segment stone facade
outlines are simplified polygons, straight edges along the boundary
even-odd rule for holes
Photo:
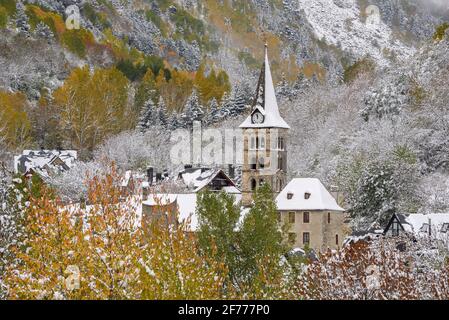
[[[324,251],[328,249],[337,249],[341,247],[344,239],[348,234],[349,231],[345,223],[345,213],[337,211],[318,210],[314,211],[279,211],[279,217],[281,224],[288,224],[288,238],[290,246],[301,248],[308,247],[316,251]]]
[[[243,153],[244,161],[242,169],[242,206],[250,206],[252,201],[252,192],[263,183],[268,183],[273,191],[273,198],[275,198],[285,185],[287,177],[287,129],[270,128],[266,129],[265,128],[251,129],[243,129],[243,142],[244,148]]]

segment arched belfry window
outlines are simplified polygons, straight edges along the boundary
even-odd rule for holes
[[[251,140],[250,149],[254,149],[252,150],[256,149],[256,137],[252,136],[251,135],[250,142]]]
[[[283,170],[283,158],[282,154],[278,154],[278,168],[279,170]]]

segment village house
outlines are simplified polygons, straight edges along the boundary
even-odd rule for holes
[[[166,193],[152,193],[151,190],[158,182],[163,180],[162,175],[155,180],[153,176],[154,171],[152,167],[148,169],[148,181],[143,184],[142,221],[142,225],[145,226],[155,222],[165,225],[177,224],[181,221],[185,221],[189,220],[188,227],[189,231],[196,231],[197,225],[197,219],[195,213],[197,198],[197,193],[207,190],[214,192],[218,192],[223,191],[232,194],[236,197],[236,201],[240,201],[241,192],[231,178],[221,169],[212,169],[202,167],[198,168],[188,165],[178,173],[175,181],[182,192],[174,193],[170,194]]]
[[[324,186],[318,179],[308,178],[296,178],[289,182],[287,185],[276,198],[276,203],[279,213],[279,221],[290,225],[288,237],[289,242],[295,247],[308,247],[318,251],[330,249],[336,249],[342,246],[343,241],[347,234],[345,219],[344,209],[339,206],[333,196],[328,192]]]
[[[24,150],[21,155],[14,156],[14,170],[16,174],[20,174],[27,178],[31,177],[32,175],[37,174],[43,181],[54,175],[67,171],[76,164],[77,156],[77,151],[73,150]]]
[[[387,237],[396,237],[405,236],[412,239],[417,238],[426,238],[434,242],[438,245],[444,245],[449,251],[449,213],[432,213],[428,214],[393,214],[383,233]]]

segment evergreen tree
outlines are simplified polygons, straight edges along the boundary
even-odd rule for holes
[[[232,101],[233,106],[231,115],[236,116],[237,116],[243,113],[247,110],[248,100],[247,98],[248,96],[244,89],[240,87],[237,87],[234,94]]]
[[[222,100],[221,106],[217,112],[216,117],[216,122],[227,118],[231,113],[233,106],[231,97],[229,93],[226,93]]]
[[[202,105],[200,104],[197,91],[195,89],[192,93],[192,94],[188,100],[184,109],[185,111],[182,116],[183,121],[185,126],[190,126],[192,125],[194,121],[202,121],[204,117],[204,110]]]
[[[180,119],[180,117],[176,112],[172,112],[167,118],[167,122],[166,127],[168,130],[175,130],[182,127],[182,123]]]
[[[141,113],[137,127],[137,129],[143,132],[151,126],[155,124],[158,118],[159,118],[158,111],[155,106],[152,99],[148,99],[146,103],[144,105],[142,109]]]
[[[168,111],[166,107],[165,103],[162,96],[161,97],[160,95],[157,110],[158,108],[158,120],[157,124],[161,126],[166,127],[169,118]]]
[[[29,23],[29,18],[25,11],[25,7],[23,3],[21,2],[17,2],[16,9],[16,25],[19,31],[20,32],[28,36],[31,29],[31,27]]]
[[[209,111],[206,118],[206,123],[209,125],[215,123],[216,121],[219,110],[219,106],[216,99],[214,98],[213,97],[210,103],[208,109]]]
[[[50,39],[54,37],[54,35],[51,29],[45,23],[39,22],[34,31],[34,34],[38,36],[46,39]]]

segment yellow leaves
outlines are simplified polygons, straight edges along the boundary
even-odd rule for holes
[[[212,66],[208,76],[205,75],[205,66],[206,65],[202,64],[196,73],[195,78],[195,85],[198,89],[200,97],[201,103],[206,106],[214,97],[218,102],[220,102],[225,93],[230,91],[231,88],[228,76],[224,70],[220,70],[218,74]]]
[[[31,138],[30,136],[31,124],[26,113],[27,103],[26,97],[20,93],[8,93],[0,90],[0,142],[11,148],[17,148],[22,147],[29,143]]]
[[[108,69],[96,69],[92,74],[89,70],[87,67],[74,69],[71,74],[66,80],[63,86],[54,92],[54,103],[59,107],[61,114],[61,124],[68,141],[71,141],[74,147],[83,150],[92,150],[94,146],[100,142],[109,135],[133,127],[135,120],[135,116],[131,112],[130,105],[128,102],[128,90],[129,82],[123,74],[114,68]]]
[[[192,92],[193,88],[193,75],[187,71],[173,70],[171,73],[171,78],[167,81],[163,72],[159,72],[159,74],[156,79],[156,85],[159,90],[160,94],[163,98],[166,106],[168,110],[182,111],[184,106]]]
[[[197,239],[195,234],[185,232],[184,225],[172,226],[171,230],[158,224],[156,224],[150,227],[148,244],[142,252],[140,261],[141,269],[141,276],[143,289],[142,296],[143,299],[218,299],[222,298],[222,292],[226,274],[226,270],[223,264],[217,262],[209,257],[203,256],[196,250],[197,246]]]
[[[91,204],[85,209],[78,205],[70,205],[65,207],[46,195],[38,199],[32,199],[26,229],[28,236],[27,249],[16,251],[21,264],[7,270],[6,279],[10,299],[53,299],[57,298],[70,299],[220,299],[226,272],[223,265],[200,255],[196,249],[197,244],[195,235],[184,232],[183,226],[175,226],[171,229],[160,226],[152,228],[145,234],[135,219],[137,209],[135,203],[138,199],[121,199],[117,182],[119,178],[113,168],[110,174],[92,179],[89,183],[89,199]],[[68,282],[79,285],[74,287],[68,286]]]

